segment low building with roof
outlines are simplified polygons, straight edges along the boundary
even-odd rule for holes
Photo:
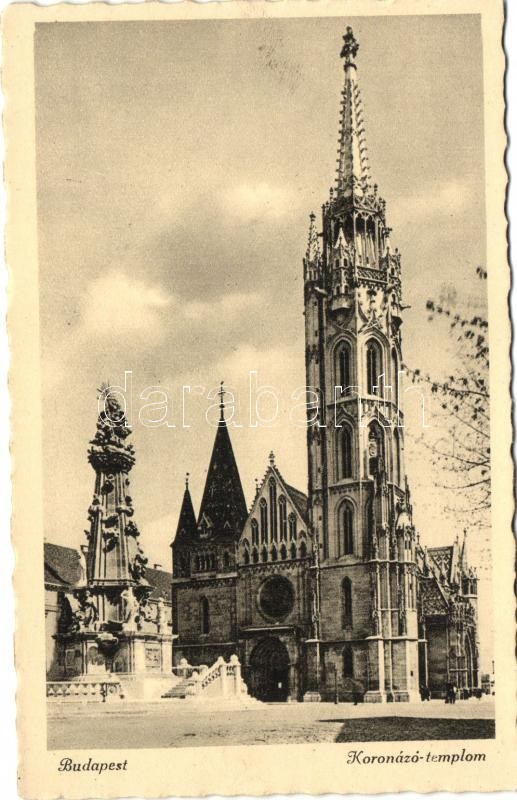
[[[44,547],[45,613],[46,651],[46,668],[47,680],[61,680],[69,675],[65,667],[65,650],[57,646],[58,633],[67,627],[70,609],[69,602],[76,592],[82,588],[84,576],[84,556],[81,550],[45,541]],[[163,620],[163,628],[171,634],[172,624],[171,587],[172,574],[156,565],[146,569],[146,578],[151,590],[148,598],[149,618],[156,619],[161,613]]]

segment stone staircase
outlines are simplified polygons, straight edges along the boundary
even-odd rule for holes
[[[220,698],[233,698],[239,700],[248,699],[247,688],[241,678],[241,666],[237,656],[233,654],[227,663],[221,656],[211,667],[204,665],[196,667],[188,664],[185,659],[181,660],[179,665],[173,670],[177,678],[178,682],[161,695],[162,699],[177,699],[186,700],[203,697]]]
[[[188,696],[189,692],[189,687],[192,687],[192,683],[189,679],[184,679],[179,683],[172,687],[166,692],[162,696],[163,699],[184,699]]]

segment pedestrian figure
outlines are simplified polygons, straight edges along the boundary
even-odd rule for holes
[[[430,699],[430,692],[429,688],[425,685],[421,685],[420,689],[421,699],[423,701],[429,701]]]

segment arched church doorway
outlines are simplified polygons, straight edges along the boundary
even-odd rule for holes
[[[251,654],[249,664],[248,686],[251,695],[262,701],[277,702],[285,702],[290,694],[289,677],[289,670],[290,666],[289,655],[286,647],[278,638],[269,637],[262,640],[256,645]]]

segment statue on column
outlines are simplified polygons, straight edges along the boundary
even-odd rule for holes
[[[120,592],[121,606],[122,620],[125,625],[131,625],[136,624],[139,610],[139,604],[134,594],[132,586],[128,586]]]
[[[164,599],[160,596],[156,603],[156,616],[155,620],[158,633],[162,633],[165,621],[164,606]]]
[[[99,617],[98,610],[91,592],[85,588],[81,588],[66,596],[66,612],[63,619],[62,624],[70,632],[75,632],[85,630],[97,630]]]

